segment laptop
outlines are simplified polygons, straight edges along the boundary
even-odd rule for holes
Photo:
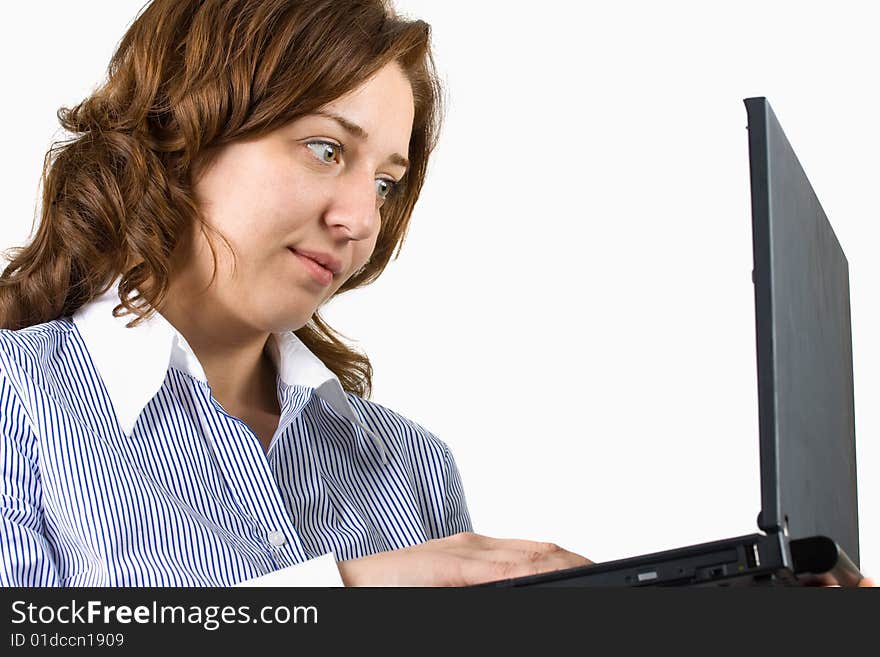
[[[758,533],[576,568],[493,582],[479,586],[746,586],[836,583],[849,587],[860,581],[851,332],[848,262],[811,185],[766,98],[746,98],[750,166],[758,386],[761,509],[757,519]]]

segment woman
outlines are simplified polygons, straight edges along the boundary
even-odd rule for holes
[[[367,358],[344,345],[318,312],[331,296],[374,282],[402,243],[439,129],[439,95],[425,22],[400,20],[382,0],[154,0],[129,28],[112,60],[107,83],[79,105],[58,115],[73,138],[50,151],[44,170],[41,221],[33,243],[15,250],[0,280],[0,446],[3,585],[232,585],[274,573],[290,584],[468,584],[590,563],[552,544],[473,535],[457,469],[448,448],[426,429],[368,400],[372,370]]]

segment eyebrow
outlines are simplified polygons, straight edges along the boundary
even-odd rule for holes
[[[367,141],[369,137],[368,133],[360,126],[339,115],[332,112],[321,110],[317,110],[314,114],[332,119],[348,132],[357,138],[362,141]],[[391,163],[408,169],[410,164],[409,160],[396,152],[388,158]]]

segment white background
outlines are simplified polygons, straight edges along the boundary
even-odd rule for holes
[[[745,96],[768,96],[836,231],[850,262],[862,569],[880,575],[880,466],[878,392],[880,385],[877,235],[880,95],[876,83],[880,54],[871,2],[535,2],[396,0],[399,11],[432,24],[436,59],[448,93],[448,117],[402,255],[373,287],[341,297],[326,309],[330,321],[369,354],[375,367],[374,400],[422,423],[451,446],[462,474],[475,529],[483,534],[553,541],[598,561],[754,532],[760,507],[751,240]],[[143,3],[138,0],[19,3],[6,9],[0,41],[4,101],[0,114],[5,133],[2,179],[4,206],[0,247],[22,244],[30,234],[43,155],[56,133],[55,111],[82,100],[102,78],[115,46]]]

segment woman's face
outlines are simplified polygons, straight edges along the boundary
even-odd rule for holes
[[[263,137],[223,146],[214,162],[195,183],[195,192],[207,221],[224,235],[237,255],[237,268],[233,276],[232,259],[221,241],[215,240],[218,264],[215,282],[195,303],[209,302],[222,313],[262,332],[296,330],[306,324],[318,306],[369,260],[379,232],[383,200],[404,174],[414,114],[411,85],[398,65],[392,62],[357,90],[323,107],[318,114],[307,115]],[[204,290],[210,281],[213,261],[205,236],[197,228],[175,257],[171,279],[172,290]]]

